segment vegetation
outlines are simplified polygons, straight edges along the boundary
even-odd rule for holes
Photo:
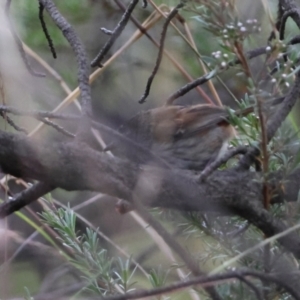
[[[297,4],[292,0],[279,0],[272,5],[264,1],[211,0],[75,1],[7,1],[1,7],[0,78],[1,120],[0,141],[1,192],[0,217],[4,219],[0,241],[0,299],[51,299],[141,299],[147,297],[164,299],[300,299],[299,280],[300,239],[299,234],[299,127],[297,102],[300,92],[299,53],[298,49],[300,17]],[[234,126],[237,134],[224,155],[210,162],[204,170],[182,170],[166,166],[151,148],[143,147],[120,133],[117,128],[140,111],[177,104],[186,106],[201,103],[225,107],[224,114],[214,127],[224,123]]]

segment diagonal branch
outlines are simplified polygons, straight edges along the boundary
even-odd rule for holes
[[[59,187],[68,190],[87,190],[96,191],[132,202],[133,190],[136,199],[140,199],[142,204],[152,207],[162,207],[176,209],[184,211],[200,211],[204,213],[213,212],[223,215],[236,214],[242,217],[261,230],[269,237],[288,229],[285,224],[271,215],[262,205],[262,184],[260,178],[261,174],[248,171],[238,172],[233,169],[222,171],[217,171],[212,174],[209,181],[199,184],[193,173],[172,169],[163,169],[150,165],[139,165],[95,151],[81,143],[49,142],[45,141],[39,142],[20,134],[12,134],[0,131],[0,166],[3,172],[22,178],[29,178],[43,182],[51,186]],[[300,169],[298,169],[285,179],[281,173],[275,173],[270,181],[276,195],[276,202],[291,201],[296,201],[299,188]],[[300,240],[296,234],[291,233],[279,239],[279,243],[294,254],[298,258],[300,258]],[[0,211],[5,209],[5,204],[1,204]],[[138,192],[135,184],[140,181]],[[284,178],[284,185],[280,182]]]
[[[129,292],[125,294],[111,296],[103,298],[106,300],[122,300],[137,299],[161,295],[167,293],[171,293],[187,287],[198,285],[205,286],[212,285],[216,286],[223,283],[223,284],[233,279],[237,279],[241,280],[246,278],[251,277],[259,279],[263,282],[267,282],[274,283],[283,288],[289,293],[296,299],[300,299],[299,291],[292,287],[286,282],[282,281],[277,274],[263,274],[265,273],[249,270],[244,270],[236,271],[234,270],[221,274],[206,276],[199,276],[190,280],[182,282],[177,282],[170,285],[149,290],[138,290],[133,292]]]
[[[91,66],[94,67],[98,66],[102,67],[101,62],[105,56],[111,48],[119,36],[120,36],[128,22],[133,11],[138,2],[138,0],[132,0],[123,15],[120,21],[116,27],[112,33],[111,31],[111,36],[110,38],[93,61],[91,62]],[[145,1],[144,4],[145,6]]]
[[[3,218],[35,201],[39,198],[50,192],[55,188],[47,184],[40,182],[35,184],[29,188],[21,192],[14,196],[14,198],[10,199],[2,205],[2,209],[0,211],[0,218]]]

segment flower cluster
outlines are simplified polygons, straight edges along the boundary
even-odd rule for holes
[[[215,51],[217,52],[212,52],[211,55],[214,59],[215,62],[214,65],[217,66],[222,69],[227,67],[229,62],[230,61],[235,57],[233,53],[228,53],[220,51]]]
[[[234,40],[243,40],[251,34],[260,32],[261,28],[256,19],[247,19],[245,23],[238,21],[235,23],[230,23],[226,25],[224,29],[221,30],[220,35],[223,41]]]

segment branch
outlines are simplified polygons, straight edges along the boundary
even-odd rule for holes
[[[159,47],[159,50],[154,68],[147,82],[145,91],[141,98],[137,101],[141,104],[144,103],[150,92],[150,89],[155,76],[157,73],[161,63],[164,47],[165,40],[168,27],[171,21],[176,15],[181,8],[185,6],[184,5],[181,1],[169,14],[167,17],[163,26],[163,31],[162,29]]]
[[[206,276],[200,276],[187,281],[181,282],[177,282],[165,287],[161,287],[149,290],[141,290],[130,292],[120,295],[105,297],[104,300],[123,300],[136,299],[159,295],[175,292],[181,289],[192,286],[199,285],[205,286],[209,285],[218,285],[226,283],[233,279],[237,279],[242,280],[242,278],[249,277],[257,278],[264,282],[276,283],[280,287],[282,287],[296,299],[300,299],[299,291],[295,290],[295,289],[285,282],[277,278],[277,274],[265,274],[260,272],[254,271],[247,271],[232,271],[221,274]]]
[[[144,205],[152,207],[161,207],[187,211],[213,212],[224,215],[237,214],[244,218],[264,232],[267,238],[288,229],[285,224],[271,215],[262,205],[262,184],[260,178],[261,174],[248,171],[238,172],[233,169],[222,171],[215,171],[207,182],[199,184],[192,172],[173,169],[164,169],[149,165],[140,165],[115,157],[111,157],[105,153],[99,153],[81,143],[43,142],[36,141],[19,134],[13,134],[0,131],[0,166],[4,172],[22,178],[29,178],[43,182],[51,186],[59,187],[66,190],[85,190],[96,191],[132,202],[133,194]],[[276,195],[276,201],[296,201],[299,188],[300,168],[285,179],[281,173],[275,173],[269,182],[273,184],[272,189]],[[277,241],[300,259],[300,239],[295,233],[283,236]],[[4,203],[0,207],[0,213],[6,207]],[[139,180],[139,189],[136,191],[136,184]],[[284,179],[284,184],[279,183]]]
[[[42,4],[40,2],[39,4],[39,19],[44,33],[48,43],[48,45],[52,54],[53,58],[56,59],[57,57],[56,51],[52,40],[46,25],[43,14],[44,8]]]
[[[17,46],[18,50],[25,65],[29,73],[34,76],[39,77],[45,77],[45,74],[37,72],[32,68],[24,50],[23,47],[22,43],[15,30],[12,22],[10,18],[9,12],[11,3],[12,0],[6,0],[5,11],[10,29],[13,37]]]
[[[102,67],[101,62],[104,57],[111,48],[119,36],[120,36],[128,22],[133,11],[138,2],[138,0],[132,0],[123,15],[120,21],[116,27],[112,33],[111,31],[111,36],[110,38],[93,61],[91,62],[91,66],[94,67],[98,66]],[[146,2],[144,2],[144,7],[146,4]]]
[[[212,78],[224,71],[237,64],[239,64],[242,62],[238,59],[236,59],[227,64],[227,66],[219,70],[213,70],[206,74],[198,78],[193,81],[188,83],[179,89],[167,98],[166,103],[166,105],[170,105],[178,98],[184,95],[196,87],[205,83]],[[265,47],[261,47],[247,52],[247,55],[248,59],[252,59],[261,55],[267,53],[267,46]]]
[[[61,31],[69,43],[76,56],[78,67],[78,78],[79,86],[81,94],[81,102],[83,115],[91,115],[92,111],[91,104],[91,92],[89,82],[89,76],[90,70],[88,61],[85,49],[77,35],[71,25],[67,21],[59,12],[54,3],[50,0],[39,0],[39,2],[47,11],[54,22],[58,27]]]
[[[21,192],[14,196],[14,198],[10,199],[3,204],[6,204],[1,206],[0,214],[0,218],[3,218],[18,210],[35,201],[39,198],[52,191],[55,188],[44,183],[40,182],[36,184],[35,184],[29,188]]]
[[[203,271],[201,270],[197,261],[194,257],[175,240],[171,234],[169,234],[167,230],[157,221],[151,215],[137,200],[133,198],[134,200],[134,208],[143,219],[145,221],[153,228],[168,245],[182,260],[194,276],[204,275]],[[220,296],[214,287],[205,287],[206,292],[210,295],[213,300],[221,300]]]

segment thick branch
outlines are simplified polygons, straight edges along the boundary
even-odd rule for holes
[[[182,210],[209,212],[216,212],[220,214],[238,214],[263,231],[267,237],[286,230],[284,223],[276,219],[262,207],[262,187],[258,173],[245,171],[239,172],[232,170],[216,171],[207,182],[199,184],[191,173],[180,170],[161,169],[150,165],[138,166],[133,163],[116,158],[109,157],[106,153],[99,153],[82,144],[76,143],[40,143],[19,134],[12,134],[0,131],[0,165],[4,172],[20,177],[36,179],[49,185],[69,190],[90,190],[108,194],[112,196],[131,201],[133,193],[144,205],[164,207]],[[282,189],[277,191],[276,201],[283,201],[286,196],[288,201],[295,201],[299,187],[299,180],[292,180],[299,177],[300,171],[296,170],[290,178],[286,178],[286,184]],[[300,242],[297,236],[292,233],[278,240],[281,244],[300,258]],[[274,183],[283,178],[278,174],[274,174]],[[4,207],[0,205],[0,214]],[[285,196],[282,191],[289,191]]]

